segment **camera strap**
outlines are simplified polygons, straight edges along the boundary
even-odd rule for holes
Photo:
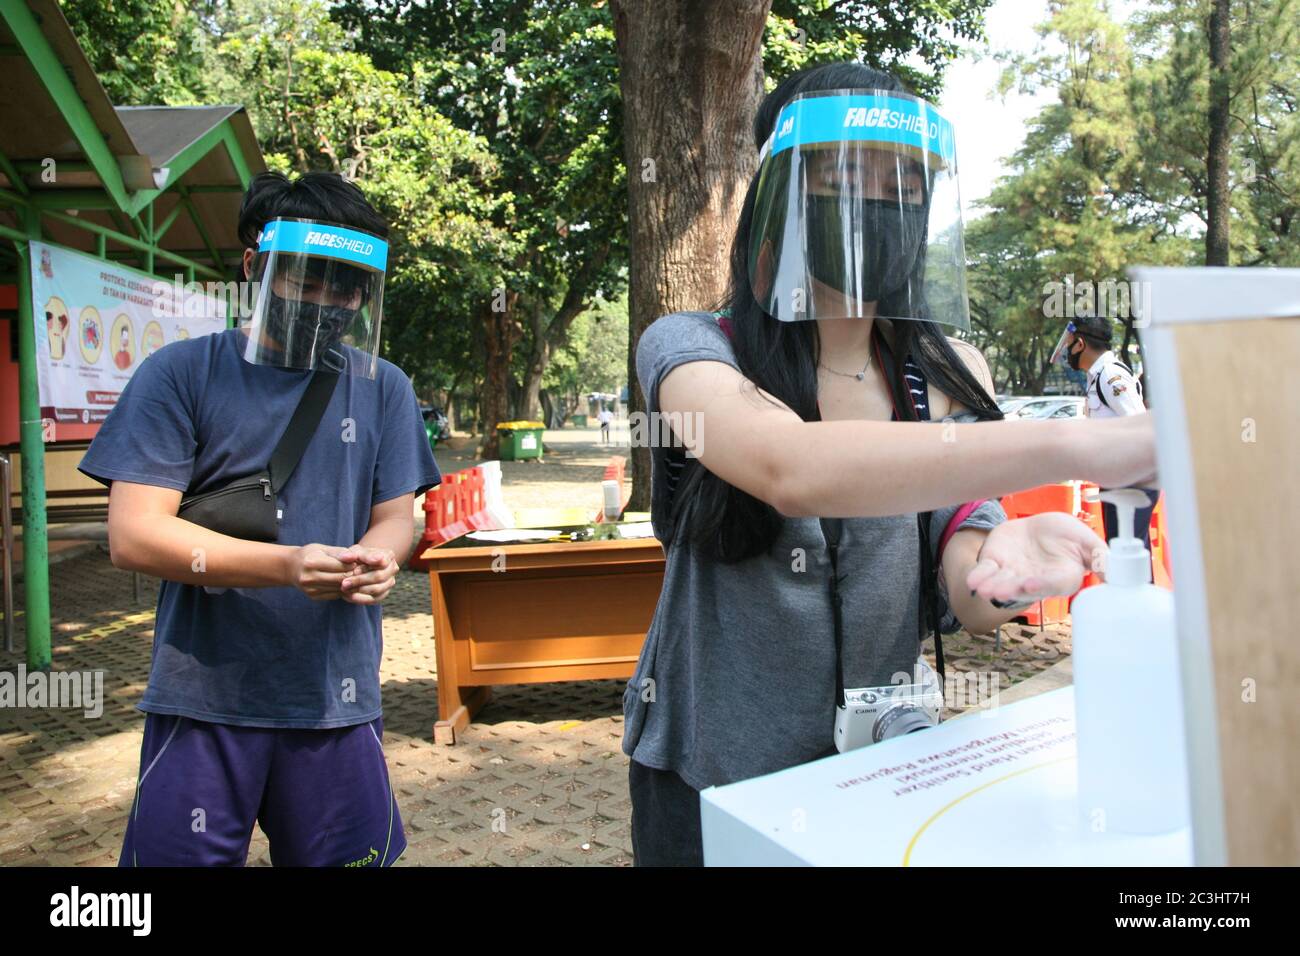
[[[922,626],[930,632],[934,639],[937,671],[940,681],[944,681],[945,667],[938,611],[936,571],[931,555],[929,526],[932,512],[924,512],[917,515],[917,525],[921,570],[918,613]],[[831,568],[829,584],[829,594],[832,610],[836,661],[835,680],[836,705],[842,708],[845,704],[843,666],[843,599],[839,589],[841,578],[838,568],[838,552],[844,519],[836,518],[820,518],[819,522],[827,547]],[[877,360],[892,384],[893,378],[892,352],[886,347],[882,349],[881,336],[873,334]],[[913,400],[912,405],[916,420],[923,420],[917,408]],[[893,420],[902,420],[895,402]]]
[[[843,667],[843,630],[842,597],[839,590],[840,576],[838,570],[838,550],[842,527],[842,518],[819,518],[829,555],[831,570],[829,581],[829,593],[832,609],[835,655],[835,687],[836,703],[838,707],[845,707]]]
[[[938,608],[938,592],[937,573],[931,553],[930,527],[932,512],[927,511],[917,514],[917,524],[921,570],[921,582],[919,597],[918,616],[922,626],[933,636],[937,671],[941,681],[945,680],[945,666]],[[893,354],[881,335],[874,333],[877,359],[890,385],[891,402],[894,406],[893,421],[903,420],[895,400]],[[906,387],[914,421],[930,421],[928,403],[923,417],[918,407],[909,381]],[[923,395],[926,384],[922,379],[919,383]],[[913,365],[913,370],[919,375],[921,370]],[[905,363],[904,370],[910,366]]]
[[[277,492],[285,486],[300,460],[315,431],[332,396],[339,377],[339,372],[319,367],[314,373],[271,457],[268,470],[270,475],[272,491]]]

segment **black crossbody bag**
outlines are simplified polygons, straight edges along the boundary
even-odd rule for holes
[[[277,493],[284,487],[300,460],[331,398],[338,379],[338,371],[320,369],[315,372],[272,456],[268,467],[255,474],[235,479],[220,488],[200,494],[187,494],[182,499],[178,517],[226,535],[247,540],[274,542],[278,540],[279,516]]]

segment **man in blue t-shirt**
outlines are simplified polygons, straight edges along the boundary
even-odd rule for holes
[[[81,462],[80,471],[109,485],[109,539],[113,565],[162,578],[149,681],[140,706],[146,715],[139,776],[120,865],[243,865],[255,820],[268,836],[275,865],[391,865],[407,845],[383,757],[379,671],[382,642],[381,606],[414,542],[414,497],[441,482],[410,380],[396,366],[366,353],[353,329],[368,330],[376,349],[388,227],[356,186],[333,174],[312,173],[293,181],[270,172],[254,179],[242,203],[239,224],[245,279],[260,280],[254,317],[247,326],[169,344],[142,362]],[[317,367],[336,369],[344,367],[296,468],[274,494],[279,519],[276,543],[242,540],[177,517],[183,495],[207,493],[265,469]],[[333,246],[310,256],[284,244],[323,239]],[[271,241],[272,227],[310,219],[310,231],[280,228],[281,240]]]

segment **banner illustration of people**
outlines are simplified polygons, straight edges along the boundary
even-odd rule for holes
[[[185,290],[165,279],[55,245],[33,241],[31,259],[33,312],[37,322],[45,321],[44,335],[37,325],[37,374],[42,419],[58,422],[96,423],[106,418],[133,372],[146,358],[170,342],[218,332],[226,327],[225,306],[216,298],[197,289]]]

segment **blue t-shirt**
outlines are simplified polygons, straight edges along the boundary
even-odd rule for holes
[[[139,709],[246,727],[329,728],[368,722],[380,715],[381,605],[356,605],[342,600],[314,601],[294,587],[216,589],[163,580],[159,594],[150,678]],[[240,356],[241,331],[235,329],[166,345],[136,370],[78,467],[84,473],[107,484],[120,480],[202,493],[265,468],[313,373],[251,364]],[[276,497],[281,513],[279,544],[354,545],[368,530],[372,506],[408,493],[420,494],[441,481],[410,380],[394,365],[381,359],[375,379],[343,374],[298,466]]]

